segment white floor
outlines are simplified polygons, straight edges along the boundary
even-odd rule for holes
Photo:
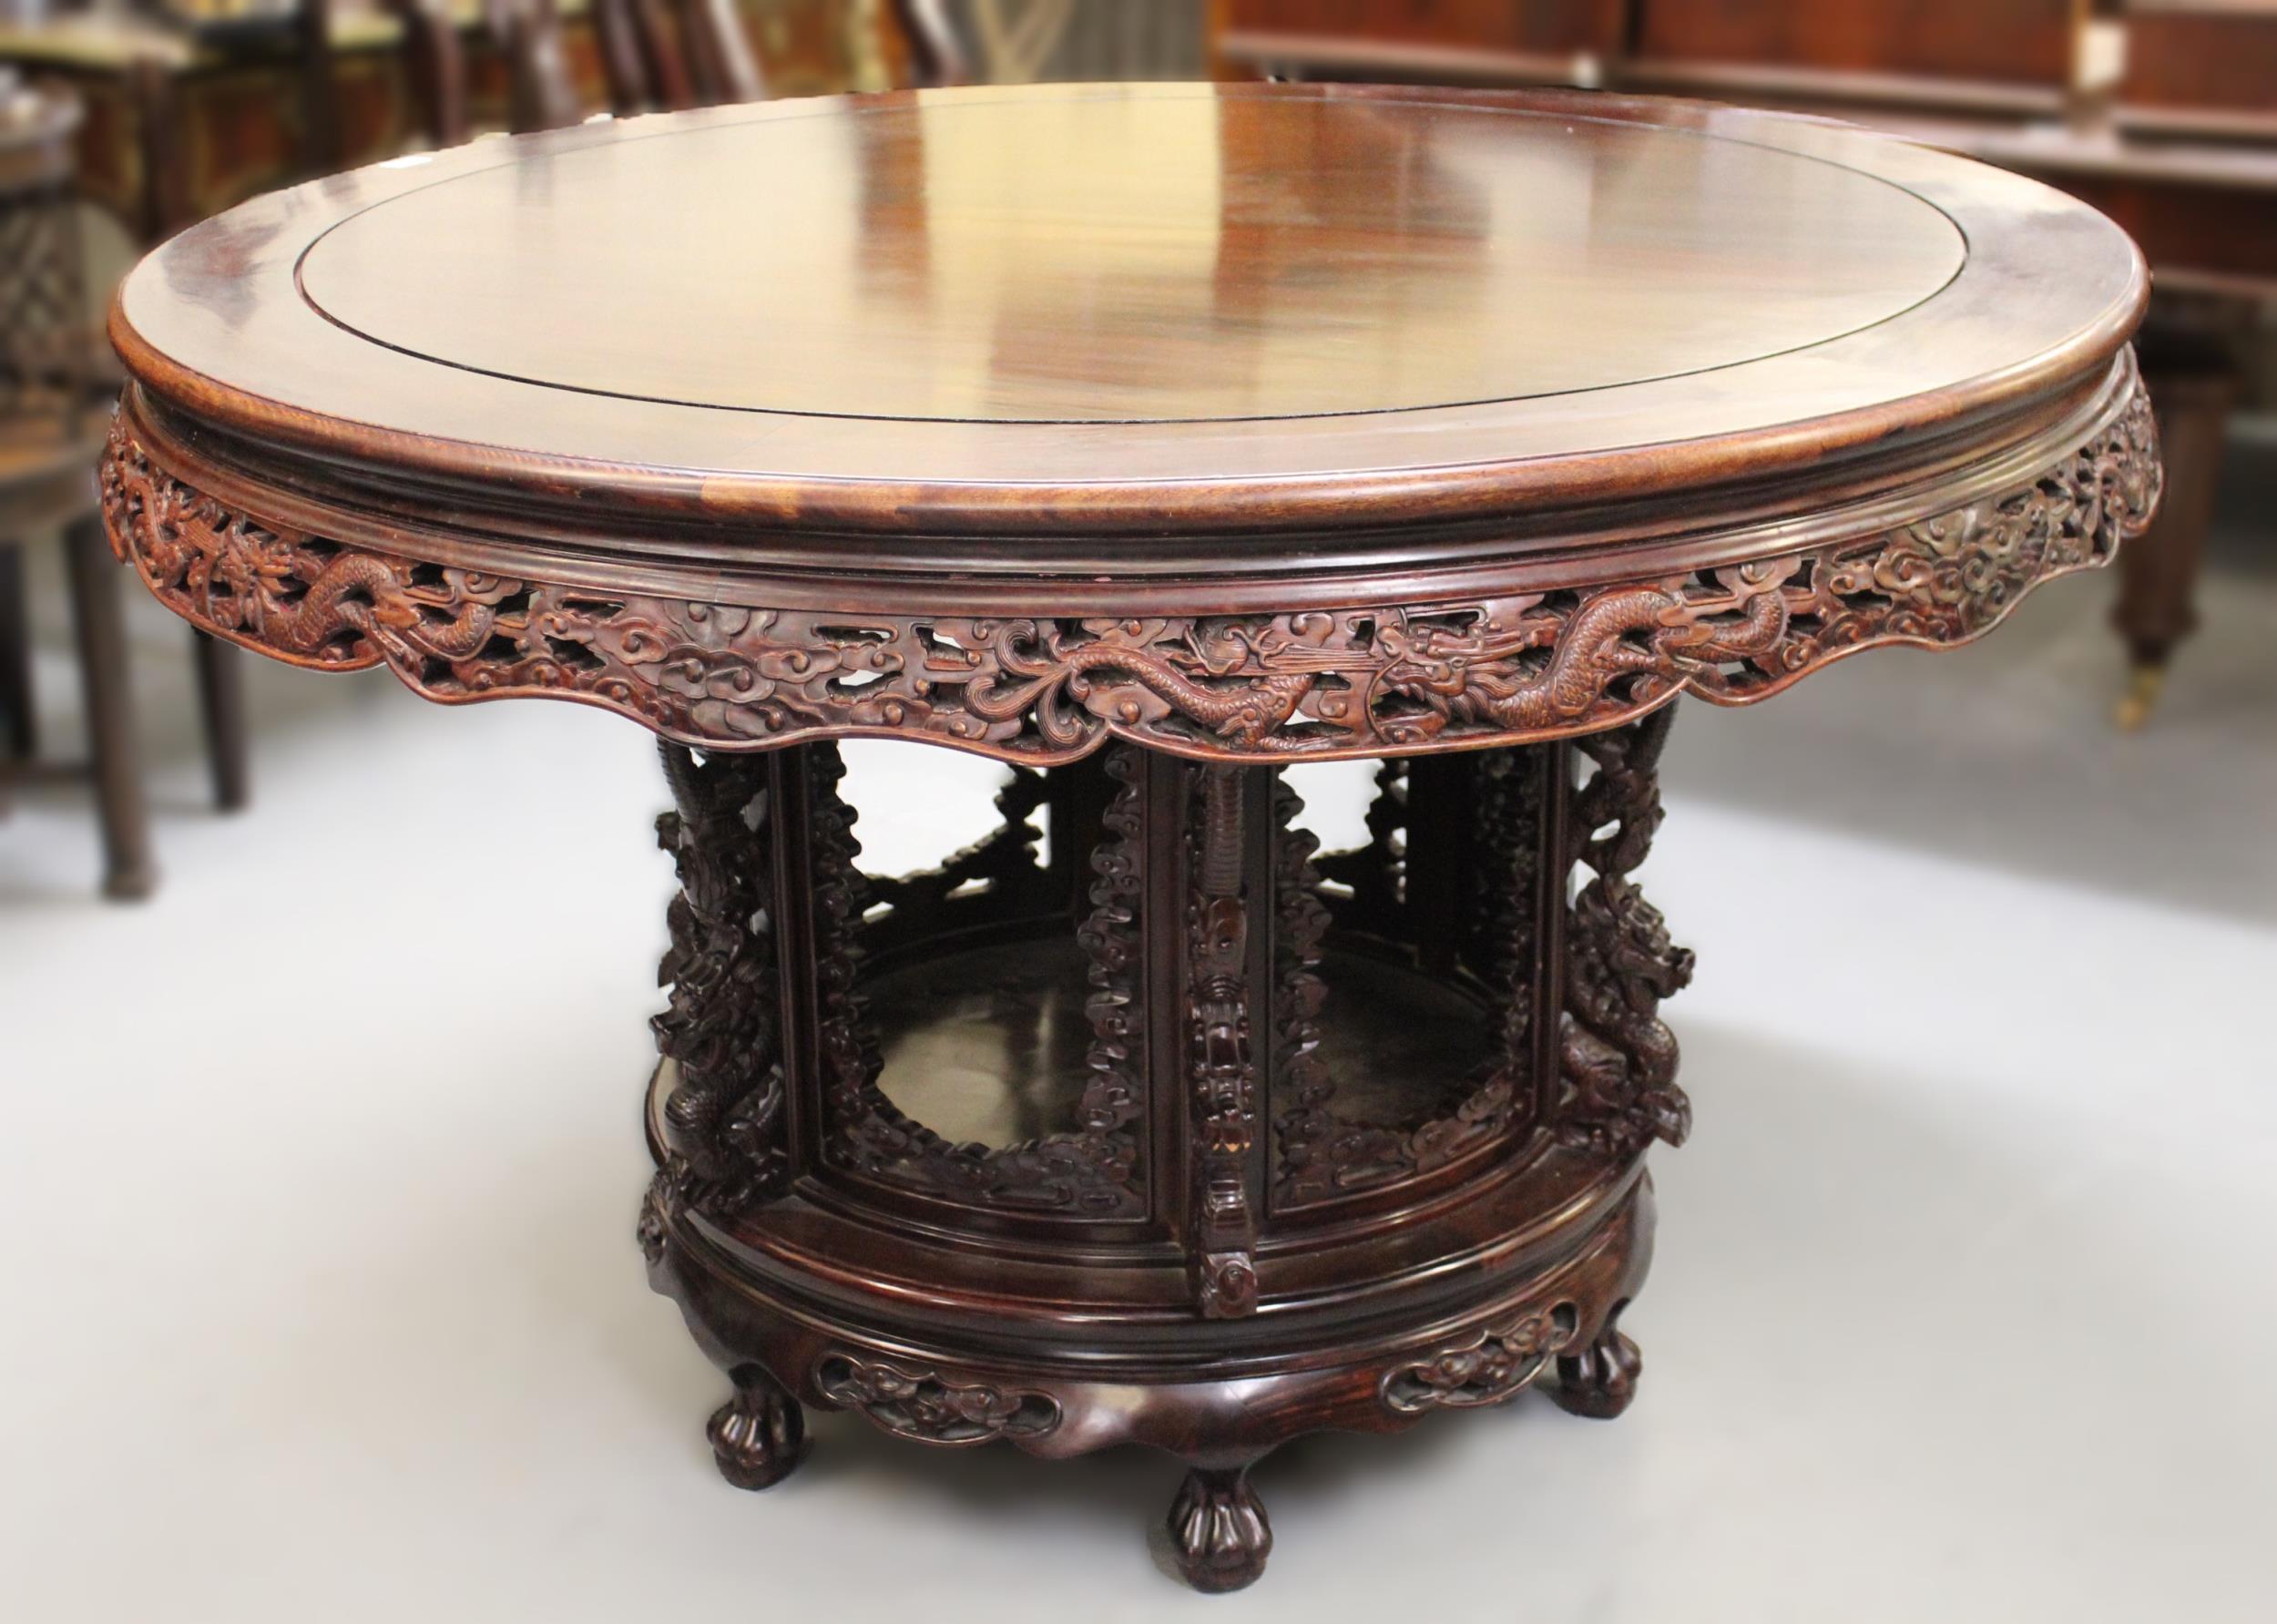
[[[2267,1001],[2276,985],[2277,582],[2244,574],[2212,596],[2215,623],[2150,735],[2115,740],[2100,722],[2113,680],[2098,583],[2050,589],[1989,645],[1944,659],[1869,655],[1755,712],[1685,717],[1651,888],[1701,969],[1676,1006],[1699,1129],[1689,1148],[1657,1158],[1664,1226],[1653,1283],[1629,1320],[1649,1364],[1638,1405],[1612,1425],[1569,1419],[1538,1396],[1388,1439],[1309,1440],[1259,1469],[1279,1543],[1266,1581],[1237,1600],[1202,1600],[1174,1587],[1148,1545],[1179,1469],[1135,1453],[1049,1466],[1007,1452],[923,1453],[827,1415],[802,1473],[763,1497],[720,1483],[699,1429],[723,1388],[642,1277],[631,1227],[646,1169],[635,1118],[669,870],[646,832],[661,795],[646,736],[601,714],[538,703],[435,711],[385,682],[257,670],[259,806],[235,821],[203,811],[177,628],[138,608],[166,884],[143,908],[98,905],[86,809],[67,794],[34,800],[0,830],[0,1615],[10,1620],[347,1620],[786,1617],[1127,1620],[1205,1610],[1261,1619],[2264,1621],[2276,1615],[2277,1077]],[[894,777],[864,832],[922,848],[904,817],[990,771],[946,753],[885,751],[863,769]]]

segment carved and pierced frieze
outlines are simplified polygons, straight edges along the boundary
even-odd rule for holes
[[[1465,1408],[1500,1404],[1524,1389],[1545,1369],[1550,1359],[1572,1343],[1579,1323],[1578,1309],[1569,1302],[1531,1309],[1469,1332],[1423,1357],[1395,1365],[1383,1375],[1377,1388],[1382,1404],[1398,1415],[1414,1415],[1442,1408]]]
[[[1364,818],[1365,843],[1351,849],[1317,853],[1312,861],[1319,881],[1335,888],[1321,892],[1337,929],[1365,931],[1393,941],[1408,935],[1404,909],[1408,761],[1396,756],[1377,762],[1373,794]]]
[[[1057,1429],[1062,1419],[1061,1404],[1048,1394],[979,1383],[956,1383],[930,1371],[833,1353],[817,1362],[814,1384],[829,1402],[861,1413],[878,1426],[899,1436],[938,1445],[962,1446],[1039,1436]]]
[[[1262,759],[1314,754],[1362,755],[1576,735],[1628,720],[1687,690],[1723,704],[1759,700],[1828,660],[1877,642],[1961,642],[1986,629],[2037,581],[2101,562],[2149,521],[2160,475],[2148,403],[2139,389],[2122,415],[2089,444],[2020,487],[1913,524],[1755,563],[1564,591],[1266,615],[1095,618],[850,614],[693,602],[482,574],[349,546],[233,511],[153,461],[126,413],[115,420],[101,479],[112,544],[168,605],[207,629],[301,664],[346,669],[384,664],[421,692],[444,700],[553,693],[608,706],[681,741],[735,748],[858,732],[926,738],[1034,764],[1071,760],[1118,736],[1190,756]]]
[[[947,926],[954,909],[985,894],[997,908],[1020,901],[1039,908],[1050,906],[1046,871],[1037,862],[1038,832],[1032,820],[1048,801],[1047,781],[1040,771],[1013,768],[995,799],[999,825],[985,837],[952,853],[934,867],[895,876],[866,875],[872,910],[865,922],[871,943],[881,953],[900,943],[922,941]]]

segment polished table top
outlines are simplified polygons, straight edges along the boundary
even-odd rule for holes
[[[379,202],[318,236],[299,266],[307,306],[356,335],[426,361],[556,390],[725,411],[955,423],[1161,423],[1365,414],[1538,398],[1710,372],[1823,344],[1895,318],[1950,284],[1967,257],[1959,228],[1920,197],[1858,170],[1736,141],[1519,110],[1235,94],[1092,97],[1057,94],[680,125],[472,170]]]
[[[2144,298],[2141,261],[2108,221],[2037,183],[1831,124],[1680,104],[1575,96],[1176,86],[969,91],[781,103],[618,123],[400,161],[255,201],[177,238],[128,280],[117,329],[130,355],[220,420],[256,429],[281,412],[316,445],[362,452],[372,432],[413,437],[383,454],[393,462],[620,489],[632,465],[651,494],[705,510],[871,527],[1056,527],[1038,495],[1068,492],[1092,525],[1275,523],[1384,494],[1481,512],[1616,479],[1681,484],[1944,428],[1956,413],[1998,410],[2109,361]],[[1702,455],[1636,454],[1677,441]]]
[[[111,330],[133,375],[112,484],[115,530],[163,597],[221,633],[315,665],[386,660],[437,698],[567,689],[690,740],[911,730],[1009,756],[1080,754],[1110,730],[1192,752],[1445,748],[1602,726],[1688,689],[1737,703],[1873,641],[1955,642],[1986,628],[2037,579],[2100,561],[2155,497],[2155,453],[2127,343],[2148,291],[2134,246],[2098,213],[2035,181],[1828,121],[1642,98],[1314,86],[1147,86],[971,90],[788,102],[610,123],[398,160],[256,200],[175,238],[127,279]],[[402,573],[403,604],[347,597],[329,641],[304,598],[332,547],[364,550]],[[473,654],[442,633],[480,608],[509,618],[515,633]],[[188,528],[148,510],[209,501]],[[271,534],[322,545],[260,558]]]

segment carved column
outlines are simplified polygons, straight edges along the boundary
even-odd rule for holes
[[[1257,1163],[1260,1082],[1252,1025],[1264,1015],[1254,994],[1261,982],[1254,959],[1268,929],[1254,915],[1268,869],[1252,856],[1271,838],[1266,818],[1274,780],[1271,770],[1210,764],[1190,770],[1194,782],[1188,844],[1187,973],[1192,1184],[1189,1247],[1198,1305],[1205,1318],[1231,1318],[1255,1312],[1257,1293],[1254,1255],[1261,1205]]]
[[[1680,1146],[1690,1132],[1690,1104],[1675,1080],[1679,1054],[1675,1037],[1658,1016],[1659,1004],[1689,984],[1694,965],[1690,951],[1672,946],[1662,915],[1644,897],[1631,875],[1645,859],[1662,817],[1656,771],[1674,716],[1671,705],[1637,722],[1575,741],[1578,753],[1596,768],[1593,776],[1572,795],[1566,860],[1590,875],[1573,896],[1563,955],[1565,1022],[1560,1068],[1567,1091],[1561,1112],[1560,1131],[1571,1140],[1621,1153],[1640,1149],[1654,1138]]]
[[[666,742],[660,753],[677,808],[658,818],[659,843],[674,857],[681,888],[667,913],[670,944],[659,969],[659,983],[671,988],[669,1007],[652,1019],[659,1048],[679,1072],[664,1109],[674,1140],[658,1174],[656,1199],[678,1200],[723,1219],[781,1192],[789,1180],[774,918],[773,858],[774,810],[768,805],[769,764],[764,758],[719,754],[701,761],[685,747]],[[643,1221],[643,1240],[652,1252],[662,1238],[653,1211]]]
[[[1475,1110],[1511,1125],[1538,1119],[1541,1079],[1552,1071],[1537,1014],[1549,1003],[1558,975],[1565,869],[1549,850],[1559,838],[1553,803],[1565,781],[1561,745],[1481,752],[1470,785],[1468,813],[1474,869],[1465,907],[1451,924],[1462,933],[1465,960],[1494,996],[1498,1012],[1495,1053],[1486,1082],[1474,1096]]]

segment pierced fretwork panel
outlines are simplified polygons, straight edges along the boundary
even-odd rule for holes
[[[1378,764],[1364,822],[1366,843],[1317,855],[1300,796],[1322,769],[1289,770],[1276,868],[1281,926],[1277,945],[1279,1054],[1271,1108],[1277,1146],[1273,1201],[1277,1210],[1302,1208],[1401,1182],[1478,1153],[1529,1127],[1539,1118],[1537,1006],[1543,995],[1543,938],[1552,883],[1542,872],[1554,763],[1546,746]]]
[[[1318,874],[1313,887],[1340,931],[1363,931],[1397,941],[1404,935],[1404,866],[1408,763],[1404,758],[1289,770],[1293,783],[1306,786],[1296,793],[1317,796],[1348,788],[1353,772],[1369,774],[1361,840],[1318,852],[1313,858]]]
[[[893,819],[893,854],[906,872],[882,873],[865,858],[864,949],[876,963],[944,936],[1027,917],[1067,913],[1069,875],[1054,868],[1050,839],[1051,785],[1042,772],[957,757],[914,756],[895,743],[862,742],[841,748],[847,768],[842,797],[856,807],[889,796],[910,804],[915,814]]]
[[[996,795],[998,827],[927,871],[883,879],[863,873],[837,751],[809,745],[816,945],[821,983],[822,1149],[825,1164],[959,1205],[1030,1216],[1129,1220],[1148,1209],[1141,1163],[1145,1074],[1139,913],[1145,876],[1139,757],[1127,746],[1049,775],[1011,769]]]

